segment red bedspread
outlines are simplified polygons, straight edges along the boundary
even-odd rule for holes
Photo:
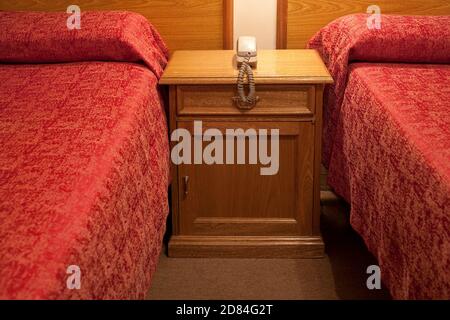
[[[338,121],[340,109],[348,77],[348,65],[354,61],[380,62],[425,63],[450,63],[450,16],[399,16],[381,15],[381,29],[368,29],[367,24],[368,14],[357,14],[343,17],[331,23],[322,29],[310,40],[308,47],[318,50],[334,79],[334,84],[326,87],[324,97],[324,118],[323,163],[328,167],[332,151],[335,134],[335,125]]]
[[[164,111],[157,88],[158,76],[165,63],[165,52],[153,47],[161,61],[155,61],[146,49],[139,51],[145,65],[127,62],[123,57],[116,58],[125,62],[75,62],[75,56],[70,55],[72,63],[0,65],[0,299],[62,299],[66,298],[103,299],[143,298],[147,290],[158,260],[168,207],[167,195],[169,170],[168,135]],[[71,264],[81,268],[81,290],[68,290],[66,282],[68,278],[67,269]],[[108,14],[108,18],[120,21],[142,22],[142,16],[119,12],[117,16]],[[22,31],[13,29],[7,34],[0,34],[0,43],[7,43],[14,33],[24,41],[28,39]],[[39,21],[47,21],[44,26],[53,24],[54,15],[32,14]],[[11,61],[12,44],[6,49],[0,46],[0,62],[7,55]],[[27,48],[45,51],[45,43],[28,42]],[[112,47],[100,41],[97,46],[98,57],[108,50]],[[103,13],[91,14],[91,22],[103,23]],[[83,19],[86,33],[91,28],[98,30],[98,24],[89,24]],[[19,25],[28,18],[27,14],[19,14],[15,19]],[[55,41],[64,41],[66,34],[62,31]],[[4,13],[0,13],[0,30],[5,20]],[[126,29],[116,40],[120,42],[127,33]],[[45,56],[39,56],[40,62],[47,62]],[[148,25],[143,30],[154,30]],[[118,43],[111,39],[110,44]],[[38,62],[25,60],[20,62]]]
[[[450,65],[440,64],[378,63],[382,61],[437,63],[450,62],[450,17],[390,17],[382,19],[382,30],[373,31],[367,29],[365,15],[344,17],[316,36],[310,45],[330,54],[327,61],[336,80],[336,85],[327,89],[327,130],[323,133],[327,147],[325,161],[329,168],[329,184],[351,204],[351,224],[361,234],[372,253],[377,257],[382,273],[382,279],[396,299],[450,299],[450,185]],[[339,45],[337,38],[351,39],[350,45],[345,41]],[[367,60],[371,63],[351,63],[355,60]],[[339,28],[340,35],[335,34]]]
[[[351,224],[364,239],[368,247],[378,259],[384,281],[395,298],[406,299],[450,298],[450,187],[450,66],[365,64],[352,64],[352,66],[336,132],[335,149],[331,158],[329,172],[329,184],[340,194],[351,201]]]

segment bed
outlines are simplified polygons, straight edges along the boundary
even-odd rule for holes
[[[142,15],[126,12],[82,12],[81,29],[69,30],[66,25],[67,13],[36,13],[0,12],[0,153],[0,299],[136,299],[145,297],[159,256],[168,212],[169,156],[168,134],[163,104],[157,83],[167,62],[168,50],[155,28]],[[74,279],[79,276],[79,287]]]
[[[323,161],[329,172],[328,182],[334,190],[351,204],[351,225],[361,235],[369,249],[378,260],[384,282],[395,299],[450,299],[450,183],[450,16],[382,16],[381,29],[368,29],[367,24],[368,14],[358,14],[343,17],[331,23],[319,31],[309,42],[309,47],[319,50],[336,83],[326,89],[325,96],[323,150]]]

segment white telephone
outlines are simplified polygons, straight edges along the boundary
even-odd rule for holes
[[[239,66],[242,63],[246,60],[248,60],[247,63],[251,66],[255,68],[256,68],[257,64],[257,48],[256,39],[255,37],[247,36],[242,36],[238,38],[237,45],[237,61]]]
[[[239,73],[237,81],[237,86],[238,96],[233,98],[236,104],[239,109],[248,110],[254,108],[259,99],[256,95],[256,87],[252,67],[257,68],[257,52],[256,37],[244,36],[238,38],[236,59],[239,70]],[[248,95],[245,94],[244,85],[246,76],[247,78],[249,89]]]

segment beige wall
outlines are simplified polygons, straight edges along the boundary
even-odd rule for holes
[[[238,36],[256,36],[257,38],[258,49],[276,49],[276,28],[277,0],[234,0],[234,42],[235,44]]]

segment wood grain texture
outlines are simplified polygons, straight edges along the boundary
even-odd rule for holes
[[[323,121],[321,120],[319,121],[315,121],[315,131],[314,135],[315,139],[314,162],[314,168],[313,170],[314,174],[313,199],[314,197],[313,205],[314,203],[313,212],[313,219],[312,223],[313,227],[313,234],[320,234],[320,220],[321,210],[320,201],[321,195],[320,180],[322,164],[321,165],[322,153],[322,141]],[[316,119],[323,119],[323,102],[324,84],[321,85],[316,85],[315,95],[316,103],[315,102],[316,108]]]
[[[234,21],[234,0],[224,0],[223,3],[224,7],[223,12],[223,49],[228,50],[232,50],[233,48]]]
[[[342,16],[354,13],[365,13],[370,5],[378,5],[381,9],[382,14],[423,15],[450,15],[450,0],[379,0],[375,2],[371,0],[342,0],[338,1],[332,0],[277,0],[282,3],[287,2],[287,17],[282,17],[286,10],[279,10],[280,17],[278,17],[278,21],[286,21],[287,26],[281,26],[282,30],[278,33],[280,43],[285,45],[279,48],[305,48],[308,41],[317,31],[335,19]]]
[[[318,53],[314,50],[260,50],[258,53],[258,65],[254,72],[256,84],[301,84],[324,83],[332,83],[333,80]],[[176,52],[170,61],[160,81],[160,84],[235,84],[239,72],[236,66],[235,51],[231,50],[223,50],[215,51],[180,51]]]
[[[236,95],[236,85],[226,85],[206,86],[197,85],[195,86],[178,86],[178,115],[182,116],[189,115],[222,115],[226,116],[239,115],[245,115],[249,116],[260,115],[285,116],[301,116],[312,117],[314,112],[314,86],[300,85],[273,86],[265,85],[258,86],[258,94],[259,100],[254,108],[250,110],[243,110],[237,109],[233,100]]]
[[[229,18],[233,19],[228,11],[224,12],[224,8],[230,8],[231,0],[108,0],[79,0],[75,1],[69,0],[1,0],[0,5],[0,10],[15,11],[57,11],[66,12],[67,7],[72,4],[77,4],[82,10],[124,10],[136,12],[145,16],[151,23],[155,25],[172,52],[181,49],[222,49],[232,35],[232,30],[228,29],[230,25]]]
[[[324,244],[321,237],[240,237],[226,238],[222,237],[174,236],[170,239],[169,246],[169,253],[171,257],[186,258],[257,258],[261,259],[288,258],[292,259],[301,258],[323,258],[324,254]]]
[[[202,130],[217,129],[223,134],[228,129],[279,129],[279,172],[272,176],[262,176],[260,170],[265,165],[250,163],[249,151],[251,147],[249,139],[239,139],[244,142],[246,164],[237,164],[237,142],[235,137],[226,138],[226,142],[234,138],[234,164],[180,164],[174,172],[173,194],[174,232],[169,244],[169,256],[174,257],[218,257],[307,258],[323,256],[323,244],[318,226],[320,209],[320,140],[323,86],[333,81],[315,50],[271,50],[258,52],[258,67],[255,71],[257,93],[261,99],[253,110],[243,112],[237,109],[232,102],[232,97],[236,95],[236,67],[233,61],[234,51],[178,51],[173,56],[160,83],[170,86],[170,130],[183,129],[191,132],[191,148],[195,148],[192,134],[195,120],[202,120]],[[230,147],[225,143],[221,147],[223,156]],[[202,141],[203,149],[210,143]],[[254,143],[254,150],[258,148]]]
[[[288,0],[277,0],[277,19],[276,42],[276,48],[279,49],[283,49],[287,48],[287,32],[288,4]]]
[[[183,195],[179,199],[179,213],[181,218],[180,233],[185,235],[242,236],[256,235],[261,236],[281,236],[312,235],[312,223],[311,218],[313,190],[314,128],[311,122],[289,122],[279,123],[272,121],[246,123],[244,119],[238,122],[203,122],[203,129],[216,128],[225,133],[226,129],[251,128],[256,130],[278,128],[280,136],[279,143],[279,172],[272,176],[262,176],[259,169],[264,165],[254,164],[234,165],[179,165],[179,195]],[[192,131],[192,122],[178,121],[177,127]],[[189,193],[185,196],[183,183],[184,177],[189,177]],[[245,150],[248,158],[249,143],[247,140]],[[261,223],[272,222],[262,229]],[[234,154],[236,158],[237,150],[235,142]],[[217,218],[221,218],[219,224]]]
[[[178,190],[179,192],[178,183],[178,166],[171,161],[171,168],[170,200],[170,213],[172,221],[172,233],[178,234],[180,229],[179,214],[179,200]],[[177,105],[177,89],[173,86],[169,86],[169,111],[167,112],[168,120],[169,130],[173,130],[173,128],[176,128],[176,116],[171,116],[170,106]],[[170,149],[173,150],[177,142],[170,140]]]

